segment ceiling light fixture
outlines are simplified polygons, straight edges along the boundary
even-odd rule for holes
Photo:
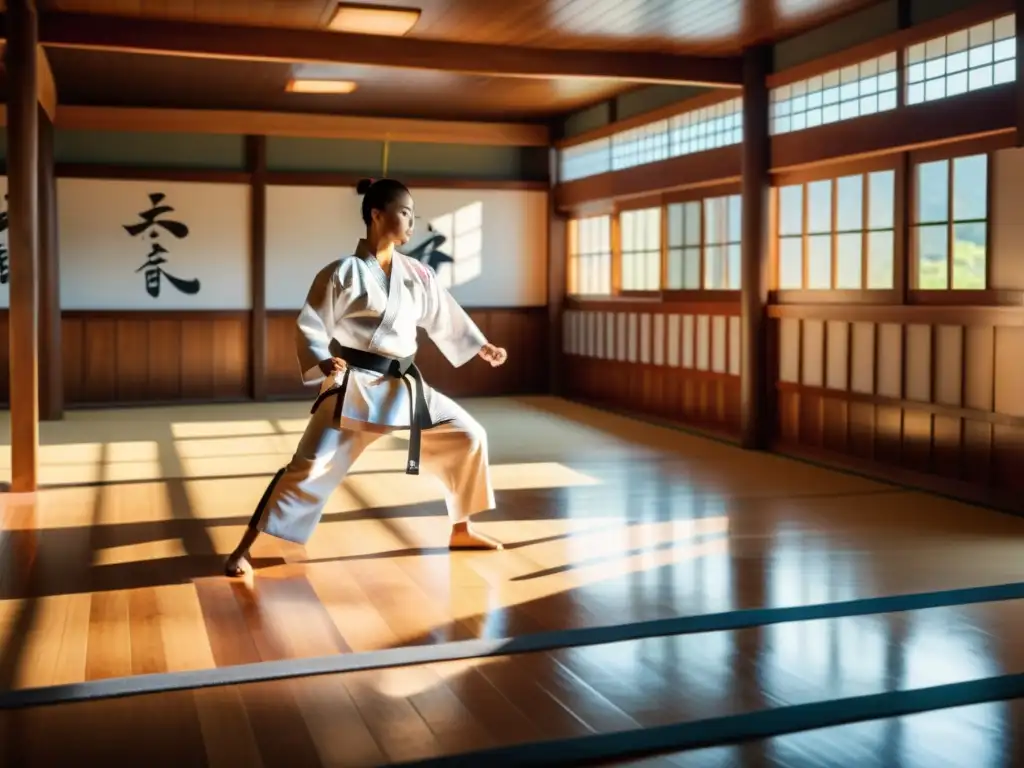
[[[354,81],[346,80],[306,79],[291,79],[286,87],[287,92],[298,93],[327,94],[348,94],[356,90],[357,85]]]
[[[328,25],[332,31],[376,35],[403,36],[409,32],[419,19],[422,10],[413,8],[391,7],[349,3],[339,3],[334,15]]]

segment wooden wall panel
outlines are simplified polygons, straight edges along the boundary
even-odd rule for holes
[[[915,480],[943,491],[1024,508],[1024,390],[1024,310],[968,313],[937,307],[900,307],[904,319],[894,322],[867,322],[854,306],[772,307],[778,335],[778,419],[776,441],[781,448],[852,460],[857,466],[879,474]],[[879,307],[880,321],[887,310]]]
[[[547,358],[543,352],[547,347],[548,321],[546,307],[526,308],[469,309],[468,313],[484,334],[494,343],[507,349],[510,360],[503,366],[495,368],[477,358],[459,369],[454,369],[421,330],[419,339],[420,351],[418,363],[424,375],[433,387],[453,397],[502,396],[536,394],[547,391]]]
[[[874,374],[875,370],[874,364],[876,343],[876,327],[875,323],[859,322],[852,322],[850,344],[850,391],[868,394],[875,392]],[[786,322],[798,323],[798,320],[792,319]]]
[[[639,414],[645,414],[718,431],[739,433],[739,305],[728,302],[693,306],[617,301],[593,305],[593,309],[569,309],[564,313],[563,338],[566,392],[569,397]]]
[[[76,311],[62,313],[63,390],[68,407],[158,404],[184,402],[241,401],[250,399],[250,312],[244,311],[185,312],[107,312]],[[470,314],[487,336],[509,350],[509,362],[496,370],[478,359],[455,371],[425,335],[421,336],[420,366],[431,385],[452,396],[462,397],[536,394],[546,392],[546,357],[542,354],[547,338],[547,307],[471,310]],[[269,313],[267,335],[267,389],[276,398],[310,398],[312,390],[301,385],[294,349],[294,313]],[[0,341],[0,404],[6,405],[8,389],[7,344]],[[8,324],[7,311],[0,311],[0,339],[6,339]]]
[[[266,376],[267,380],[266,389],[269,397],[277,398],[310,396],[311,390],[302,384],[295,349],[296,319],[297,312],[285,312],[270,310],[267,312],[266,355],[267,367]]]
[[[963,400],[963,327],[959,326],[940,325],[935,327],[935,343],[934,347],[935,361],[934,386],[935,384],[934,398],[937,403],[953,406],[959,406]]]
[[[65,397],[69,406],[239,400],[247,397],[249,381],[248,364],[249,313],[244,311],[203,312],[63,312],[62,337]]]
[[[850,348],[849,343],[850,323],[843,321],[827,321],[826,326],[826,357],[825,386],[830,389],[846,390],[848,386]]]
[[[509,358],[504,366],[493,368],[480,359],[475,359],[460,369],[454,369],[424,333],[420,332],[420,347],[417,362],[424,376],[431,386],[452,397],[501,396],[537,394],[547,390],[547,307],[532,308],[470,309],[468,313],[485,335],[494,343],[507,349]],[[295,320],[297,312],[270,311],[268,315],[267,346],[267,392],[274,398],[311,398],[316,391],[301,384],[295,353]]]

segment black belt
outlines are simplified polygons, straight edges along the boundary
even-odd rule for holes
[[[332,342],[331,353],[353,367],[371,371],[403,381],[409,391],[410,413],[410,441],[406,473],[412,475],[419,474],[421,430],[432,425],[431,418],[426,402],[423,379],[419,370],[414,361],[414,356],[403,358],[393,358],[362,350],[342,346]],[[320,403],[331,395],[337,393],[335,416],[340,417],[348,382],[349,370],[346,369],[341,385],[324,392],[318,397],[311,410],[315,412]],[[416,390],[413,394],[411,378],[416,382]]]

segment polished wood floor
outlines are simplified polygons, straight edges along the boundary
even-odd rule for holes
[[[487,429],[499,509],[480,518],[480,529],[509,543],[502,553],[448,553],[440,486],[402,473],[403,436],[380,439],[332,499],[323,523],[305,549],[262,538],[253,551],[258,571],[251,583],[227,580],[218,573],[273,472],[286,461],[307,418],[303,403],[70,413],[64,422],[42,425],[44,490],[31,499],[4,498],[0,541],[0,690],[186,670],[764,607],[782,607],[1022,581],[1024,520],[771,455],[762,455],[548,398],[466,402]],[[174,765],[376,765],[519,743],[625,730],[782,706],[1024,672],[1024,606],[1008,601],[784,624],[505,656],[0,712],[0,765],[44,765],[117,757]],[[1008,701],[794,734],[767,741],[649,758],[636,765],[728,766],[1006,766],[1023,764],[1022,706]]]
[[[741,745],[710,748],[627,761],[601,764],[635,768],[795,768],[852,768],[974,768],[1009,768],[1024,765],[1024,700],[1001,702],[945,709],[897,718],[883,719],[799,733],[764,741],[752,741]]]

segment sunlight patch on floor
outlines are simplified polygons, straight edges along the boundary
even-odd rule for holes
[[[271,420],[261,419],[250,420],[179,422],[171,422],[170,428],[173,438],[177,440],[218,437],[238,437],[279,434],[279,430]]]

